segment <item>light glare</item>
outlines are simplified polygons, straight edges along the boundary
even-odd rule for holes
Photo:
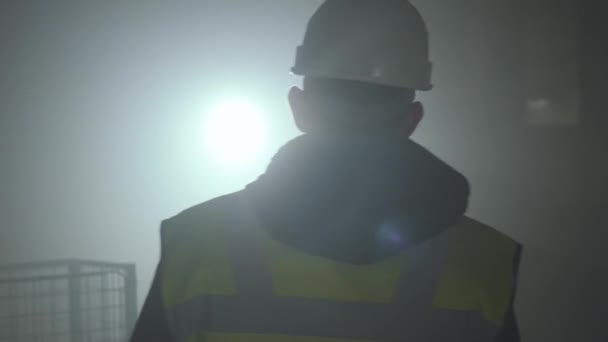
[[[215,159],[225,163],[241,163],[250,161],[260,154],[266,142],[266,123],[262,114],[251,102],[241,99],[233,99],[223,102],[209,111],[205,122],[204,135],[204,142],[206,149]]]

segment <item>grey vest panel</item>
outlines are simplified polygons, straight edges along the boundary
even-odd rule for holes
[[[249,333],[280,334],[302,336],[315,336],[382,341],[422,341],[426,342],[463,341],[493,341],[497,328],[483,319],[475,312],[444,310],[432,307],[426,299],[413,301],[406,305],[339,302],[290,297],[215,296],[204,295],[170,309],[168,314],[176,341],[183,341],[195,334],[203,332],[216,333]]]

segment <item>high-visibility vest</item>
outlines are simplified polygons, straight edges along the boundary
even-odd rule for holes
[[[513,296],[514,260],[519,247],[512,239],[489,227],[467,218],[439,235],[390,258],[371,264],[351,264],[309,254],[276,240],[256,222],[255,214],[241,194],[223,197],[191,209],[163,223],[161,268],[163,301],[167,319],[174,341],[237,342],[259,342],[433,341],[493,341],[503,322]]]

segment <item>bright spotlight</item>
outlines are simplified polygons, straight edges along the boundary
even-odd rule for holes
[[[208,112],[204,126],[204,142],[206,150],[221,162],[232,163],[230,164],[248,162],[255,158],[262,150],[266,142],[267,129],[264,116],[251,102],[241,99],[232,99],[218,104]]]

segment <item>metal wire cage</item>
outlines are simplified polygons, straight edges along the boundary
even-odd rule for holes
[[[127,342],[135,322],[137,311],[135,265],[129,264],[121,264],[76,260],[0,266],[0,342]]]

